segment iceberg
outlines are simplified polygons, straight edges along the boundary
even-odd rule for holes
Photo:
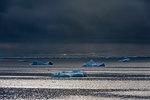
[[[96,67],[105,66],[105,64],[103,63],[99,63],[95,62],[92,60],[91,60],[87,63],[85,63],[81,66],[86,67]]]
[[[130,58],[124,58],[126,59],[119,60],[119,62],[130,62]]]
[[[53,65],[53,63],[51,62],[44,62],[38,61],[34,61],[29,65]]]
[[[55,77],[86,77],[87,76],[86,72],[83,72],[79,70],[74,70],[71,72],[63,71],[58,73],[54,73],[50,76]]]

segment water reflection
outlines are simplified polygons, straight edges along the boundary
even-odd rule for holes
[[[92,99],[98,98],[100,99],[105,98],[109,98],[109,100],[118,99],[116,98],[129,99],[150,99],[150,97],[149,95],[145,95],[139,94],[141,95],[136,95],[136,93],[141,92],[150,92],[150,90],[148,89],[43,89],[23,88],[0,88],[1,91],[0,92],[1,98],[6,99],[66,99],[76,99],[78,98],[79,100],[89,98],[94,98]],[[119,94],[122,92],[129,92],[133,93],[132,95],[124,94]]]

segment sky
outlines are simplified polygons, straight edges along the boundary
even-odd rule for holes
[[[140,44],[139,48],[146,44],[150,44],[150,0],[0,0],[0,55],[4,55],[8,53],[12,55],[13,51],[20,50],[29,51],[36,50],[40,49],[46,51],[45,49],[49,50],[53,49],[53,52],[58,49],[63,50],[60,52],[67,52],[63,49],[73,44],[78,45],[82,44],[83,47],[88,44],[94,44],[93,46],[100,44],[113,44],[111,43],[117,44],[119,43],[136,45]],[[82,51],[76,51],[81,52]]]

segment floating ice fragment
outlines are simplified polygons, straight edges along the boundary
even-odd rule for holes
[[[86,77],[86,75],[87,77],[86,72],[83,72],[79,70],[74,70],[71,72],[63,71],[58,73],[54,73],[50,76],[55,77]]]
[[[16,60],[19,62],[25,62],[25,60]]]
[[[130,58],[124,58],[126,59],[119,60],[119,62],[130,62]]]
[[[86,67],[96,67],[105,66],[105,64],[103,63],[99,63],[95,62],[92,60],[91,60],[87,63],[85,63],[81,66]]]
[[[51,62],[44,62],[38,61],[34,61],[29,65],[53,65],[53,63]]]
[[[35,77],[33,78],[35,79],[39,79],[41,78]]]

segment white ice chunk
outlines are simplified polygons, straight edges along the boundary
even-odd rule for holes
[[[38,61],[34,61],[29,65],[53,65],[53,63],[51,62],[44,62]]]
[[[119,60],[119,62],[130,62],[130,58],[124,58],[126,59]]]
[[[87,77],[86,72],[83,72],[79,70],[74,70],[71,72],[63,71],[58,73],[54,73],[50,76],[55,77],[86,77],[86,75]]]
[[[99,63],[95,62],[92,60],[91,60],[87,63],[85,63],[81,66],[86,67],[96,67],[105,66],[105,64],[103,63]]]

